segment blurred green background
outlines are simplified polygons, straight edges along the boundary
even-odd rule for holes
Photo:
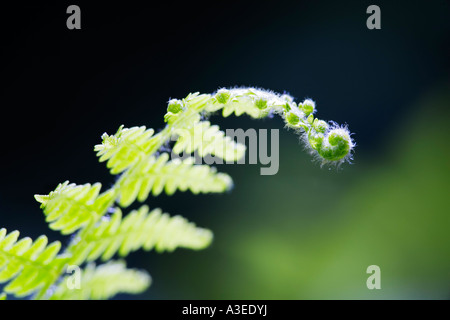
[[[164,127],[163,118],[169,98],[182,98],[190,92],[212,92],[221,87],[254,86],[292,94],[298,102],[308,97],[316,101],[318,118],[348,124],[357,145],[353,164],[344,164],[340,170],[319,167],[303,149],[297,135],[284,129],[279,117],[255,121],[245,118],[211,118],[223,128],[280,129],[280,165],[278,175],[259,176],[260,165],[224,165],[217,168],[233,176],[235,187],[227,194],[194,196],[188,192],[148,199],[150,208],[159,207],[174,215],[179,214],[201,226],[214,230],[214,243],[204,251],[177,250],[173,253],[135,252],[127,258],[128,266],[148,270],[153,278],[152,287],[142,295],[117,297],[130,299],[450,299],[449,139],[450,73],[450,5],[448,1],[325,1],[210,3],[208,8],[192,4],[79,2],[82,13],[82,29],[75,32],[65,28],[67,2],[9,4],[2,7],[6,15],[0,20],[2,75],[5,84],[1,89],[3,134],[0,163],[3,170],[0,185],[0,226],[35,238],[43,233],[66,244],[69,239],[49,230],[33,194],[47,194],[65,179],[78,184],[100,181],[106,189],[115,181],[103,164],[98,163],[92,150],[103,132],[114,133],[121,124],[127,126],[144,125],[158,129]],[[368,30],[366,9],[372,3],[381,7],[382,30]],[[368,265],[378,265],[381,269],[381,290],[367,290]]]

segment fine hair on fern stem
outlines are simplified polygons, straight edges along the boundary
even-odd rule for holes
[[[62,250],[59,242],[48,243],[47,237],[42,236],[34,241],[26,237],[19,240],[19,232],[0,229],[0,283],[7,283],[0,295],[0,299],[5,299],[7,294],[23,297],[28,296],[37,299],[107,299],[119,293],[140,293],[150,285],[151,279],[147,272],[126,268],[124,260],[111,260],[117,256],[123,258],[133,251],[140,250],[172,251],[178,248],[200,250],[209,246],[213,238],[212,231],[199,227],[180,216],[171,216],[156,208],[150,209],[146,204],[124,215],[124,210],[136,201],[145,202],[150,195],[157,196],[162,193],[171,195],[177,191],[190,191],[194,193],[221,193],[231,188],[232,180],[230,176],[209,165],[223,160],[229,163],[242,161],[246,148],[244,142],[246,137],[256,136],[256,131],[228,131],[228,136],[217,126],[204,119],[220,111],[224,117],[246,114],[252,118],[261,118],[277,114],[284,119],[286,126],[298,132],[306,147],[322,164],[338,165],[350,160],[355,146],[347,127],[314,118],[315,104],[309,98],[297,104],[291,96],[253,88],[236,88],[232,89],[221,89],[212,94],[189,94],[185,99],[170,99],[164,119],[167,125],[158,133],[144,126],[127,128],[121,125],[114,135],[103,134],[101,143],[94,147],[100,162],[105,162],[112,175],[120,175],[111,189],[103,190],[100,183],[77,185],[68,181],[61,183],[47,195],[35,195],[35,199],[40,203],[50,229],[58,231],[65,235],[73,235],[69,244]],[[81,270],[80,287],[75,293],[67,283],[66,268],[76,266],[85,266]],[[260,161],[264,164],[272,162],[267,153],[267,131],[260,131]],[[272,145],[271,156],[278,155],[278,130],[273,130],[271,134]],[[278,170],[278,157],[275,164],[262,169],[261,174],[272,174]],[[170,155],[163,147],[170,141],[175,142]],[[204,159],[206,164],[196,162],[192,154],[196,154]]]
[[[352,152],[355,145],[346,126],[340,126],[333,122],[326,122],[313,117],[316,110],[314,101],[307,99],[297,104],[292,97],[286,94],[281,95],[268,91],[252,88],[239,88],[235,89],[221,89],[211,95],[200,95],[209,97],[209,101],[204,104],[200,113],[204,118],[220,110],[225,118],[234,113],[237,117],[245,113],[253,118],[263,118],[277,113],[284,119],[286,126],[293,129],[301,135],[307,149],[320,161],[322,165],[326,164],[338,166],[344,162],[352,160]],[[222,159],[229,163],[242,158],[245,151],[244,139],[249,138],[249,147],[256,146],[255,129],[249,129],[245,132],[241,129],[227,129],[225,139],[218,126],[211,126],[210,121],[189,120],[190,115],[186,108],[186,99],[179,100],[173,99],[169,101],[168,111],[165,118],[169,125],[166,130],[171,131],[169,127],[172,122],[177,124],[170,138],[176,142],[172,154],[178,155],[182,150],[190,154],[194,151],[199,151],[200,156],[204,158],[209,155],[217,155],[211,163],[222,164]],[[254,158],[256,147],[249,150],[250,159]],[[265,131],[260,130],[260,136],[267,137],[263,135]],[[273,143],[277,143],[279,139],[272,139]],[[233,143],[236,136],[238,143]],[[185,125],[178,125],[185,121]]]

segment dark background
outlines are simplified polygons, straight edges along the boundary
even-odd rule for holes
[[[68,241],[48,228],[33,194],[47,194],[60,182],[67,180],[80,184],[100,181],[106,188],[116,180],[96,159],[93,149],[103,132],[114,133],[120,125],[162,128],[168,98],[183,98],[190,92],[213,92],[221,87],[254,86],[289,93],[298,100],[308,97],[316,100],[319,118],[348,124],[357,142],[354,164],[339,172],[322,169],[305,154],[295,135],[283,130],[280,137],[280,173],[272,177],[259,176],[259,166],[227,166],[219,169],[232,174],[236,186],[230,194],[195,196],[186,192],[148,200],[150,207],[160,206],[168,212],[181,215],[215,232],[215,243],[203,252],[177,251],[171,254],[135,253],[128,258],[130,266],[148,269],[155,283],[142,298],[288,298],[448,298],[449,268],[448,207],[448,139],[450,2],[439,1],[337,1],[247,2],[217,1],[202,5],[191,2],[162,4],[122,2],[38,2],[2,5],[0,9],[1,59],[1,138],[0,226],[34,238],[44,233],[54,240]],[[365,288],[365,267],[383,260],[392,280],[383,293],[376,295]],[[214,117],[222,128],[282,128],[281,119],[253,121],[245,117],[225,119]],[[381,30],[368,30],[366,9],[371,3],[381,7]],[[68,30],[66,9],[72,3],[81,7],[81,30]],[[369,238],[377,244],[347,249],[341,242],[362,243],[370,235],[362,230],[380,231]],[[350,241],[348,230],[361,230]],[[404,271],[410,268],[420,272],[406,276]],[[372,213],[376,221],[359,219]],[[363,252],[375,252],[373,257],[362,258]],[[411,210],[419,209],[415,219],[411,220]],[[405,168],[410,168],[401,176],[394,175]],[[332,285],[329,279],[343,280]]]

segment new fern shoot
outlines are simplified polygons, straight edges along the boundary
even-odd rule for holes
[[[201,156],[213,155],[227,161],[236,161],[243,157],[246,149],[245,145],[235,142],[216,126],[205,120],[211,115],[220,112],[225,118],[234,113],[237,117],[244,114],[256,119],[278,114],[283,118],[288,128],[292,128],[299,134],[308,151],[323,164],[338,165],[351,159],[354,143],[346,127],[314,118],[315,104],[309,99],[297,104],[291,96],[253,88],[219,89],[215,94],[189,94],[185,99],[170,99],[164,119],[167,125],[158,133],[145,127],[119,128],[114,135],[103,134],[101,143],[94,148],[101,162],[105,162],[111,174],[120,176],[111,188],[102,191],[101,183],[78,185],[65,181],[47,195],[35,195],[35,199],[40,203],[50,229],[59,231],[64,235],[73,235],[67,247],[62,248],[59,242],[48,243],[46,235],[34,240],[27,237],[19,239],[19,231],[8,232],[0,228],[0,283],[5,283],[0,299],[4,299],[9,295],[39,299],[108,299],[119,293],[140,293],[147,289],[151,282],[150,276],[144,271],[127,269],[124,260],[110,260],[114,257],[124,258],[131,252],[138,250],[172,251],[180,247],[197,250],[203,249],[211,243],[213,235],[210,230],[198,227],[180,216],[172,216],[157,209],[150,210],[147,204],[125,215],[122,211],[135,201],[144,202],[150,195],[157,196],[163,192],[171,196],[176,190],[198,193],[224,192],[232,186],[232,178],[226,174],[217,172],[215,168],[204,164],[195,164],[192,157],[182,160],[178,158],[173,159],[163,146],[170,141],[175,141],[172,152],[176,154],[195,152]],[[75,289],[69,285],[71,275],[65,271],[75,267],[82,268],[79,286]]]

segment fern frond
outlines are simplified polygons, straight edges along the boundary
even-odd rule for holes
[[[265,107],[269,107],[275,111],[279,111],[280,107],[286,104],[286,100],[280,96],[267,91],[255,89],[255,88],[233,89],[232,90],[222,89],[218,90],[214,97],[210,102],[205,109],[206,112],[214,112],[222,108],[222,116],[227,117],[234,113],[238,117],[244,114],[246,114],[253,118],[261,118],[268,115],[268,111]]]
[[[107,166],[111,171],[112,174],[117,174],[125,170],[148,155],[151,148],[157,141],[159,136],[153,136],[155,130],[151,129],[146,129],[145,125],[140,127],[124,128],[122,124],[115,135],[109,135],[105,133],[102,136],[103,142],[95,146],[94,149],[99,157],[99,161],[102,162],[107,161]]]
[[[168,125],[164,130],[167,130],[168,134],[167,138],[170,138],[171,134],[173,133],[172,130],[183,129],[188,129],[201,120],[200,112],[201,114],[207,105],[209,104],[212,98],[210,94],[200,94],[198,92],[189,94],[186,98],[181,100],[175,99],[170,100],[168,105],[167,112],[164,118]]]
[[[255,106],[251,98],[244,98],[240,100],[233,100],[223,106],[222,115],[223,117],[227,117],[233,114],[233,112],[236,116],[240,116],[245,113],[253,118],[259,118],[264,116],[265,114]]]
[[[211,243],[213,236],[210,230],[197,227],[180,216],[171,217],[159,209],[155,209],[150,212],[148,207],[145,205],[138,210],[131,211],[123,220],[121,210],[117,209],[109,219],[102,219],[96,227],[83,229],[74,240],[74,242],[68,249],[72,257],[71,264],[80,264],[85,261],[94,261],[100,257],[104,261],[108,260],[117,253],[122,257],[141,248],[146,251],[154,249],[158,252],[168,251],[172,251],[179,247],[197,250],[205,248]]]
[[[41,203],[41,207],[46,215],[46,221],[50,223],[49,227],[54,230],[59,230],[63,234],[70,234],[88,224],[94,219],[98,219],[102,215],[103,215],[114,200],[114,191],[112,190],[99,195],[101,187],[100,183],[80,185],[71,184],[67,181],[58,185],[57,188],[48,195],[35,195],[35,199]]]
[[[190,94],[186,99],[178,100],[174,99],[169,102],[168,111],[164,117],[168,125],[165,130],[169,132],[180,128],[188,129],[197,122],[195,117],[200,113],[206,116],[220,110],[225,118],[234,113],[237,117],[245,113],[253,118],[261,118],[277,113],[283,118],[287,126],[294,129],[301,134],[310,152],[315,155],[324,164],[334,164],[339,165],[344,162],[351,160],[353,149],[355,145],[346,126],[339,126],[333,122],[328,123],[313,117],[315,110],[315,104],[311,99],[306,99],[302,102],[296,103],[292,97],[287,94],[280,94],[255,88],[234,88],[232,89],[221,89],[212,95]]]
[[[227,174],[217,173],[215,168],[205,165],[194,165],[194,158],[169,160],[169,153],[156,154],[172,138],[178,138],[173,151],[178,154],[184,151],[191,153],[196,152],[201,156],[213,155],[228,161],[238,160],[244,155],[245,145],[237,143],[209,121],[200,120],[221,109],[223,117],[246,114],[256,119],[278,113],[289,127],[300,133],[308,149],[324,163],[340,164],[350,160],[355,145],[346,126],[342,126],[314,118],[315,104],[309,98],[298,104],[288,95],[252,88],[219,89],[215,94],[189,94],[185,99],[170,99],[164,119],[167,127],[157,133],[145,127],[120,128],[114,135],[102,134],[102,143],[94,147],[101,162],[105,161],[112,174],[122,174],[111,189],[100,194],[101,183],[79,185],[63,183],[47,195],[35,195],[36,200],[40,203],[51,229],[70,234],[79,230],[63,254],[58,254],[61,245],[58,241],[48,245],[46,236],[42,236],[33,242],[29,237],[18,241],[18,231],[7,234],[5,229],[0,229],[0,283],[9,282],[4,289],[5,294],[0,293],[0,299],[5,299],[8,292],[20,297],[34,293],[34,298],[71,299],[106,299],[120,292],[140,293],[150,285],[150,278],[147,274],[134,270],[127,270],[123,262],[113,262],[98,266],[90,263],[82,273],[81,289],[70,290],[66,284],[67,277],[53,290],[49,290],[60,278],[64,268],[68,263],[78,265],[98,259],[107,260],[117,254],[122,257],[138,249],[162,251],[172,251],[177,248],[203,249],[212,242],[212,231],[198,227],[179,216],[171,217],[158,209],[151,211],[145,206],[133,211],[124,218],[118,207],[110,217],[104,215],[116,200],[124,208],[136,200],[143,202],[151,193],[156,196],[163,192],[170,195],[177,190],[196,193],[223,192],[232,186],[232,180]]]
[[[195,194],[199,193],[222,192],[230,188],[232,184],[232,180],[227,174],[221,173],[217,173],[215,168],[204,165],[194,165],[194,161],[191,157],[185,160],[175,159],[168,162],[169,156],[167,153],[163,153],[158,158],[152,157],[145,161],[139,163],[125,172],[119,180],[116,186],[118,194],[119,204],[123,207],[130,205],[136,198],[141,202],[147,199],[150,192],[155,196],[159,195],[163,190],[169,195],[173,194],[176,190],[185,191],[189,189]]]
[[[56,241],[48,245],[48,239],[44,235],[33,241],[27,237],[18,241],[19,231],[14,231],[8,234],[5,228],[0,229],[0,283],[10,282],[4,289],[4,293],[13,294],[19,297],[26,296],[42,288],[47,288],[59,277],[60,271],[68,260],[68,256],[63,255],[57,256],[61,246],[60,242]]]
[[[119,293],[137,294],[142,292],[150,286],[151,282],[151,278],[147,273],[133,269],[127,269],[125,263],[121,261],[112,261],[105,264],[97,266],[89,263],[81,273],[80,285],[80,289],[72,288],[71,290],[67,284],[69,277],[65,277],[61,283],[57,287],[54,293],[50,298],[52,300],[89,300],[87,299],[100,300],[107,299],[112,297]]]
[[[173,132],[178,135],[178,139],[173,148],[173,152],[179,154],[184,151],[190,154],[197,150],[201,157],[208,155],[215,155],[227,161],[233,161],[238,160],[244,156],[246,148],[245,145],[235,142],[215,125],[211,125],[210,121],[202,121],[195,124],[190,129],[177,129]]]

